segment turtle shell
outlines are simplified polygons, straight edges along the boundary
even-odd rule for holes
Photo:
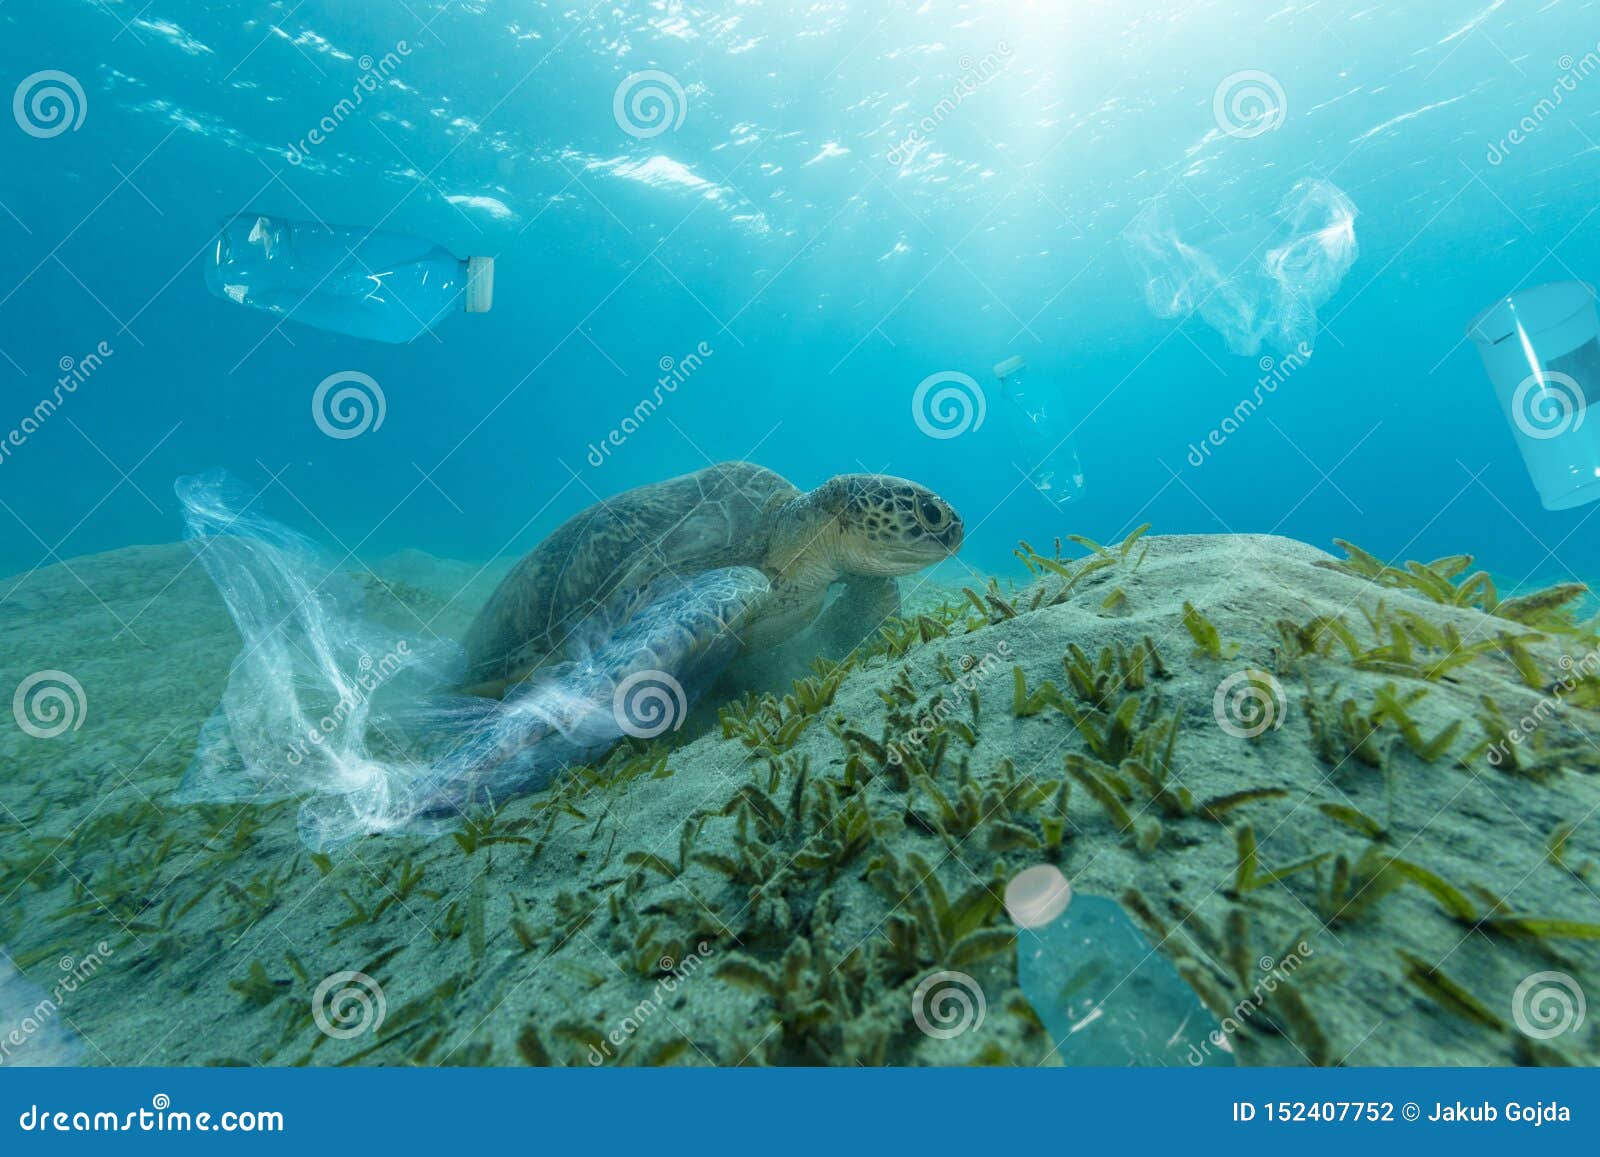
[[[467,686],[518,680],[546,663],[566,658],[575,643],[591,638],[597,621],[610,621],[618,607],[656,581],[672,577],[688,578],[711,569],[744,566],[764,570],[776,509],[802,493],[779,474],[749,463],[730,462],[631,490],[589,506],[565,522],[512,568],[496,589],[467,632]]]

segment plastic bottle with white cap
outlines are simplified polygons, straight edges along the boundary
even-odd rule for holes
[[[1064,1064],[1071,1066],[1232,1066],[1232,1049],[1218,1022],[1165,956],[1146,939],[1117,902],[1103,897],[1075,893],[1059,868],[1040,864],[1020,872],[1006,887],[1005,908],[1018,928],[1017,955],[1020,987],[1051,1037]]]
[[[1053,384],[1027,381],[1027,364],[1021,356],[1012,356],[995,365],[992,370],[999,380],[1002,397],[1006,400],[1006,420],[1014,445],[1017,464],[1040,494],[1053,504],[1061,506],[1082,495],[1085,488],[1084,474],[1072,434],[1064,391]]]
[[[493,302],[494,258],[477,256],[462,259],[430,241],[404,234],[323,225],[258,214],[241,214],[224,223],[209,254],[205,271],[208,288],[218,297],[323,329],[390,343],[407,343],[454,312],[487,313]]]

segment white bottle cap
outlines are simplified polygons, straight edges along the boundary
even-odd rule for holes
[[[1072,899],[1071,885],[1061,871],[1053,865],[1042,864],[1024,870],[1016,875],[1007,886],[1004,897],[1005,907],[1013,922],[1020,928],[1035,928],[1051,924],[1066,910]]]
[[[993,371],[996,377],[1003,379],[1008,376],[1015,373],[1025,367],[1026,363],[1023,357],[1019,355],[1002,360],[993,367]]]
[[[492,308],[494,287],[494,257],[474,256],[467,259],[467,278],[465,294],[465,308],[468,313],[480,313],[487,312]]]

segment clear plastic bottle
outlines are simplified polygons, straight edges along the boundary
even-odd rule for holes
[[[458,258],[440,246],[413,236],[355,228],[337,228],[257,214],[241,214],[224,223],[205,269],[208,288],[223,299],[281,315],[298,322],[354,336],[393,343],[409,342],[454,310],[487,312],[493,297],[493,258],[485,257]]]
[[[1008,885],[1005,896],[1007,910],[1018,927],[1017,950],[1019,985],[1068,1066],[1233,1066],[1232,1050],[1217,1021],[1162,953],[1152,946],[1116,902],[1103,897],[1075,894],[1065,876],[1052,865],[1040,865],[1020,872]]]
[[[995,365],[993,371],[999,381],[1018,464],[1038,491],[1056,506],[1063,506],[1082,495],[1085,488],[1084,474],[1072,435],[1064,392],[1059,386],[1026,381],[1026,363],[1021,356],[1013,356]]]

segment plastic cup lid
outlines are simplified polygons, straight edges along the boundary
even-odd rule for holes
[[[1053,865],[1042,864],[1024,870],[1011,879],[1005,891],[1004,901],[1008,914],[1016,925],[1023,928],[1041,927],[1052,923],[1066,910],[1072,899],[1072,887],[1061,871]]]
[[[1007,358],[996,364],[993,368],[994,373],[998,378],[1003,378],[1025,367],[1026,363],[1023,357],[1019,355]]]
[[[1594,288],[1584,281],[1566,280],[1533,286],[1505,296],[1483,311],[1470,324],[1467,331],[1469,338],[1484,345],[1495,345],[1513,336],[1521,325],[1532,335],[1564,322],[1584,308],[1591,308],[1596,296]]]
[[[492,307],[494,286],[494,261],[492,257],[474,256],[467,259],[467,279],[465,297],[465,307],[467,312],[478,313],[488,312]]]

